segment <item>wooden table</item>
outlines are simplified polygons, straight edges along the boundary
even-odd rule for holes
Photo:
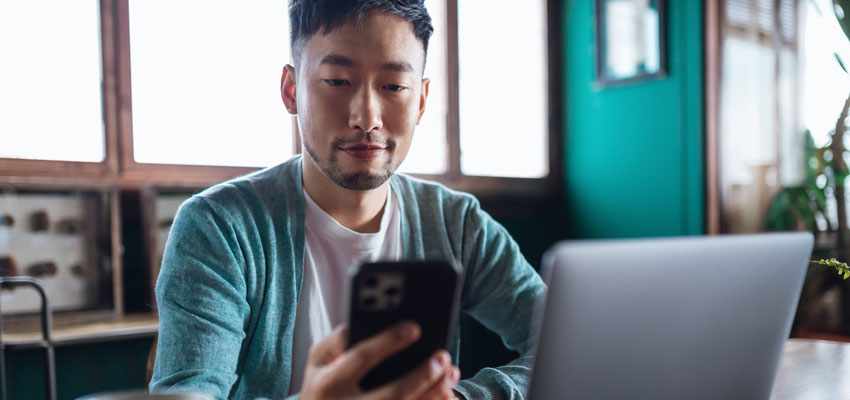
[[[828,400],[837,399],[850,399],[850,343],[843,343],[819,340],[797,339],[790,339],[786,344],[782,356],[771,399],[775,400],[820,399]]]
[[[850,399],[850,343],[843,343],[819,340],[799,339],[790,339],[785,346],[773,390],[771,400],[797,400],[801,399],[820,400]],[[155,334],[159,323],[154,315],[126,316],[121,320],[107,323],[95,324],[82,328],[58,329],[54,334],[54,341],[57,346],[97,341],[148,336]],[[6,334],[2,337],[10,349],[21,349],[37,347],[40,341],[39,333],[30,334]]]
[[[55,347],[61,346],[140,338],[141,337],[153,337],[158,331],[158,319],[156,314],[149,313],[145,314],[127,315],[115,320],[54,329],[52,333],[52,341]],[[8,350],[18,350],[43,347],[41,331],[23,333],[2,333],[3,343]]]

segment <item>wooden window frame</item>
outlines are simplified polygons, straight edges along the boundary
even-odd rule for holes
[[[104,161],[98,163],[0,158],[0,182],[58,183],[64,185],[86,185],[96,182],[134,188],[152,185],[163,187],[203,187],[254,171],[259,168],[139,163],[133,157],[132,107],[129,24],[129,0],[101,0],[101,24],[103,79],[103,113],[105,132],[106,156]],[[563,185],[562,137],[563,133],[563,103],[561,2],[557,0],[546,0],[547,13],[548,127],[548,147],[549,167],[548,176],[541,178],[517,178],[462,175],[460,163],[458,60],[458,0],[446,0],[447,20],[448,89],[449,97],[446,125],[448,168],[445,174],[411,174],[418,177],[440,182],[458,190],[467,191],[486,199],[504,199],[549,200],[560,198]],[[293,116],[295,153],[300,153],[300,141],[295,120]]]
[[[547,135],[549,170],[547,176],[542,178],[524,178],[473,176],[462,174],[460,161],[461,157],[459,123],[458,5],[458,0],[446,0],[447,24],[447,36],[448,90],[449,96],[446,125],[448,170],[443,174],[411,174],[415,176],[439,182],[455,189],[472,193],[489,202],[497,201],[506,202],[522,199],[547,202],[560,197],[563,184],[562,138],[563,134],[563,102],[562,55],[561,2],[557,0],[546,0],[547,45],[547,72],[548,76],[547,99],[548,108]]]
[[[113,0],[102,0],[100,4],[101,14],[101,64],[103,73],[101,89],[102,95],[102,117],[104,122],[105,158],[100,162],[85,162],[6,158],[0,157],[0,176],[6,182],[42,182],[51,180],[46,178],[57,178],[64,183],[79,181],[84,185],[94,181],[105,179],[114,179],[119,173],[117,152],[118,146],[115,108],[116,104],[115,87],[117,83],[117,79],[114,67],[116,58],[115,38],[113,34],[115,25]]]
[[[257,170],[258,168],[241,167],[207,166],[167,164],[155,164],[139,163],[135,161],[132,119],[131,58],[130,51],[129,0],[101,0],[115,2],[115,12],[114,17],[116,21],[114,35],[116,39],[118,57],[116,61],[116,67],[118,79],[117,91],[119,120],[118,127],[118,136],[120,140],[120,164],[122,181],[144,183],[154,182],[162,184],[175,183],[203,184],[221,181]]]

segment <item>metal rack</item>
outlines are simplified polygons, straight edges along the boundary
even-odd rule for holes
[[[45,378],[47,385],[46,390],[48,399],[53,400],[57,399],[55,369],[54,346],[52,339],[52,316],[46,291],[38,279],[27,277],[0,277],[0,288],[11,287],[29,286],[35,289],[39,294],[41,298],[41,317],[42,339],[38,346],[45,350]],[[6,385],[5,356],[5,347],[2,337],[2,318],[0,318],[0,395],[0,399],[7,400]]]

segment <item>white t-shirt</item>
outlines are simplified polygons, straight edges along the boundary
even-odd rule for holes
[[[358,233],[341,225],[327,213],[304,191],[305,207],[305,241],[304,268],[300,295],[297,306],[294,330],[292,372],[290,388],[290,394],[299,393],[310,346],[329,335],[336,326],[344,322],[345,314],[343,297],[346,291],[346,278],[349,267],[359,261],[397,260],[402,257],[400,222],[400,211],[395,197],[389,189],[378,233],[368,234]]]

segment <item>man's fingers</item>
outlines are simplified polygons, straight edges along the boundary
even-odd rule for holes
[[[308,362],[313,365],[322,366],[330,363],[341,355],[345,350],[346,334],[347,330],[345,325],[340,325],[328,336],[310,347],[308,355]]]
[[[370,338],[362,341],[342,354],[332,374],[348,378],[353,377],[358,381],[383,360],[407,347],[418,339],[421,333],[420,329],[417,324],[410,322],[402,322],[377,334]]]
[[[417,399],[434,387],[440,387],[442,390],[442,381],[447,372],[451,375],[452,369],[450,357],[446,351],[440,350],[418,367],[404,376],[373,391],[367,394],[380,399],[388,398],[399,399]]]
[[[418,400],[441,400],[450,399],[454,397],[453,389],[458,383],[460,376],[460,370],[456,367],[452,366],[451,368],[446,370],[441,380],[428,389]]]

